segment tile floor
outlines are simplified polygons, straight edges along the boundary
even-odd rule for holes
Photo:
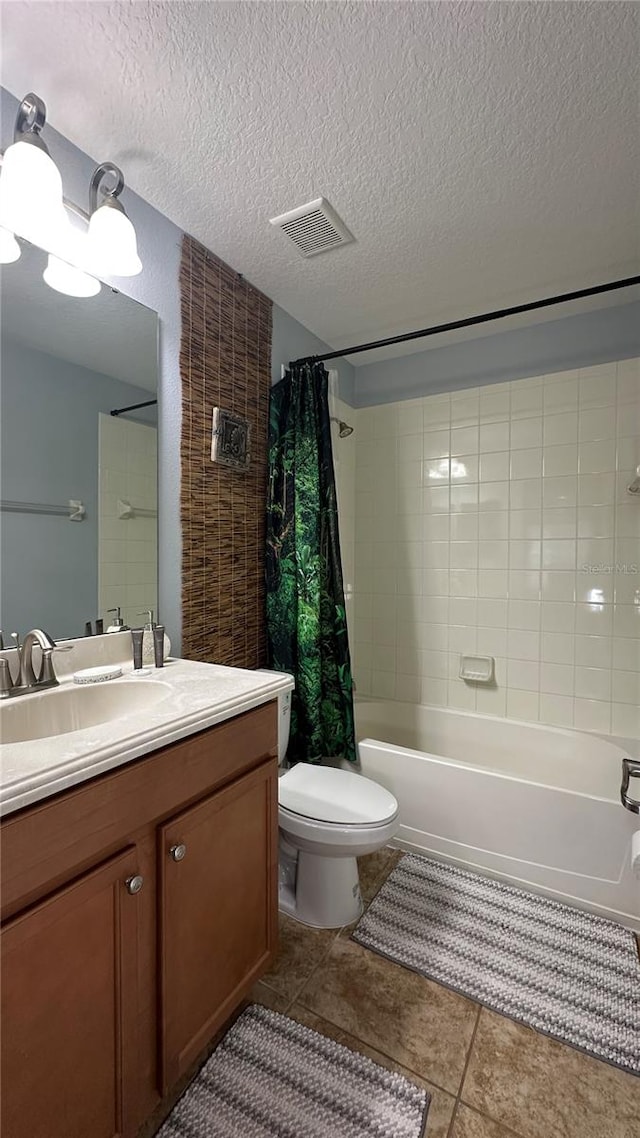
[[[432,1096],[425,1138],[640,1138],[640,1080],[487,1010],[480,1005],[380,957],[350,940],[351,926],[341,930],[313,930],[282,916],[279,954],[271,971],[254,987],[251,998],[304,1023],[389,1067],[428,1089]],[[402,854],[387,848],[361,861],[361,885],[366,904],[370,901]]]

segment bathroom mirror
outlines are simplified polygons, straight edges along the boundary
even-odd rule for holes
[[[157,399],[157,314],[104,284],[97,295],[83,299],[57,293],[42,280],[47,254],[22,241],[19,261],[2,267],[0,279],[1,353],[0,394],[0,622],[7,645],[10,632],[42,627],[55,638],[83,636],[86,622],[102,618],[108,627],[107,609],[119,605],[126,623],[141,625],[140,610],[157,607],[157,405],[122,411]]]

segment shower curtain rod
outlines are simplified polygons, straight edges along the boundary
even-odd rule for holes
[[[120,408],[111,410],[110,415],[115,417],[133,410],[158,404],[156,399],[151,400]]]
[[[625,279],[614,281],[536,301],[422,329],[416,331],[317,355],[303,357],[291,362],[289,366],[293,366],[335,359],[366,351],[406,342],[415,339],[473,326],[525,312],[620,289],[640,284],[640,275]]]

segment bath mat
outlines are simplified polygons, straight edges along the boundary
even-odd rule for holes
[[[640,1076],[640,964],[634,934],[615,923],[493,879],[422,856],[407,854],[397,865],[354,930],[353,940],[498,1012],[624,1070]]]
[[[182,1097],[159,1132],[157,1138],[419,1138],[423,1133],[430,1095],[400,1075],[382,1068],[367,1058],[282,1015],[253,1004],[243,1012]]]

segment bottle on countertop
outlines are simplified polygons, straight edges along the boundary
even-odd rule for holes
[[[121,617],[121,610],[119,605],[115,608],[107,609],[108,613],[116,613],[116,616],[106,630],[107,633],[115,633],[129,630],[129,628]]]
[[[143,643],[143,629],[132,629],[131,633],[133,660],[133,668],[134,672],[143,672],[143,661],[142,657]]]
[[[143,666],[154,666],[156,658],[156,651],[154,647],[154,629],[158,627],[154,619],[154,611],[150,609],[139,613],[139,615],[146,615],[149,621],[144,625],[143,646]],[[164,660],[169,655],[171,648],[170,641],[165,631],[163,638],[164,650]]]
[[[165,643],[165,629],[163,625],[156,624],[153,629],[154,651],[154,657],[155,667],[160,668],[164,666],[165,650],[164,641]]]

